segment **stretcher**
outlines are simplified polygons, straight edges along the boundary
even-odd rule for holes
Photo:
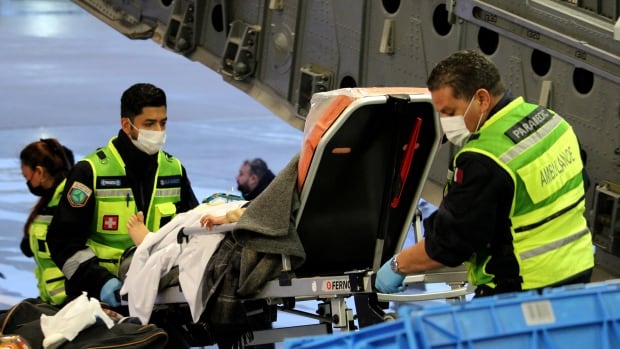
[[[384,321],[395,315],[389,311],[389,302],[413,302],[431,300],[462,300],[474,290],[467,282],[467,274],[464,268],[447,268],[427,273],[407,276],[406,284],[442,283],[448,286],[447,290],[397,294],[380,294],[374,288],[374,279],[380,266],[402,249],[408,233],[412,228],[418,241],[422,236],[421,217],[418,202],[442,136],[438,116],[432,105],[429,92],[422,88],[395,87],[391,88],[347,88],[313,95],[297,164],[297,181],[295,189],[299,198],[299,208],[291,216],[305,253],[305,262],[296,268],[288,255],[283,254],[280,277],[265,282],[256,295],[242,302],[261,302],[263,308],[253,311],[263,313],[268,321],[276,321],[278,312],[287,312],[306,317],[317,323],[255,331],[248,344],[254,345],[281,341],[285,338],[331,333],[335,330],[350,331]],[[160,291],[156,302],[163,305],[183,304],[182,290],[172,287]],[[313,301],[317,308],[315,314],[298,308],[306,301]],[[179,241],[193,233],[189,228],[179,232]],[[354,309],[347,304],[348,298],[354,301]],[[206,345],[214,343],[192,343]]]

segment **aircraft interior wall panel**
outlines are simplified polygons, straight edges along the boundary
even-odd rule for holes
[[[259,79],[280,96],[290,102],[292,100],[291,85],[292,77],[294,74],[293,65],[295,57],[294,53],[297,36],[298,1],[287,1],[283,7],[279,9],[267,9],[265,13],[265,23],[262,30],[262,47],[259,62]]]
[[[172,12],[173,5],[171,4],[166,5],[160,1],[142,1],[140,6],[135,2],[124,2],[124,10],[135,18],[139,18],[143,17],[156,19],[159,23],[167,23],[168,19],[169,19]]]
[[[562,34],[575,39],[588,42],[588,44],[603,50],[613,52],[617,55],[620,54],[620,47],[614,44],[610,34],[613,30],[613,26],[619,15],[618,11],[620,0],[581,0],[574,4],[566,0],[537,0],[525,1],[503,0],[460,0],[464,3],[472,3],[465,6],[471,7],[473,12],[477,5],[491,6],[515,17],[520,17],[522,20],[552,29]]]
[[[422,38],[422,44],[416,49],[420,49],[425,56],[426,63],[424,67],[423,76],[419,77],[421,86],[425,86],[429,74],[437,63],[459,49],[459,27],[449,22],[448,13],[446,6],[446,1],[441,0],[439,1],[424,1],[416,2],[416,10],[410,13],[417,14],[417,18],[423,23]]]
[[[338,27],[336,21],[337,14],[334,13],[332,4],[328,1],[310,1],[301,3],[302,8],[305,18],[304,26],[299,30],[298,37],[296,72],[304,65],[311,64],[317,65],[332,71],[337,71],[340,49],[336,40]]]
[[[361,68],[361,57],[364,40],[363,36],[364,20],[364,2],[356,0],[350,1],[331,1],[334,8],[334,12],[338,17],[338,28],[335,39],[338,43],[340,60],[335,75],[335,79],[334,88],[345,87],[350,87],[346,81],[345,77],[351,78],[359,84],[359,80]]]
[[[489,28],[502,35],[510,37],[526,46],[548,51],[552,55],[578,66],[587,66],[589,71],[607,78],[620,84],[620,46],[613,36],[614,21],[600,15],[591,13],[572,5],[568,6],[563,1],[539,0],[527,2],[517,2],[494,0],[464,0],[457,2],[455,13],[467,21]]]
[[[224,11],[223,1],[219,0],[207,0],[203,9],[203,14],[196,16],[202,19],[200,27],[199,41],[198,45],[213,55],[221,58],[226,42],[228,30],[227,25],[228,27],[227,19],[229,14]]]
[[[256,24],[260,25],[264,23],[263,22],[266,1],[253,1],[238,0],[234,1],[222,1],[226,6],[226,10],[229,14],[228,19],[229,23],[234,20],[242,20],[250,24]]]
[[[263,17],[263,9],[262,2],[258,1],[254,2],[240,3],[234,1],[214,0],[198,0],[198,8],[201,13],[196,15],[198,23],[199,39],[197,44],[199,48],[206,51],[209,55],[222,59],[225,50],[231,23],[236,20],[239,20],[250,25],[262,25]],[[190,58],[200,61],[200,54],[190,55]],[[202,62],[210,68],[216,70],[210,62]]]
[[[357,77],[359,55],[361,44],[361,35],[363,7],[359,0],[343,0],[338,2],[326,1],[306,1],[300,2],[301,10],[304,20],[299,23],[296,41],[296,49],[293,76],[292,104],[300,103],[301,70],[315,71],[331,80],[327,86],[322,86],[314,92],[320,92],[324,90],[334,89],[339,87],[337,79],[341,69],[345,72],[355,71],[355,77]]]
[[[428,64],[426,60],[425,51],[424,31],[429,27],[424,18],[428,8],[421,2],[401,2],[397,10],[386,8],[384,2],[372,1],[369,4],[369,14],[367,18],[364,58],[364,71],[360,84],[366,86],[424,86]]]
[[[553,29],[569,37],[586,42],[590,45],[605,51],[612,52],[616,55],[620,55],[620,46],[612,39],[613,27],[620,14],[620,0],[580,0],[575,5],[566,0],[534,0],[525,2],[506,0],[487,0],[488,2],[495,3],[511,13],[516,14],[531,21]]]

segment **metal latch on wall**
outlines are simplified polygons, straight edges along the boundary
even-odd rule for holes
[[[594,207],[591,219],[591,229],[594,244],[606,251],[620,257],[620,185],[611,182],[603,181],[596,186],[594,194]]]
[[[195,26],[196,24],[196,16],[197,8],[193,1],[176,1],[171,17],[166,28],[164,44],[166,47],[178,53],[186,54],[194,50],[196,46],[195,38],[196,32]]]
[[[332,84],[333,76],[332,72],[327,69],[310,64],[300,67],[300,79],[297,100],[297,116],[303,118],[307,117],[310,107],[310,102],[313,94],[315,93],[328,91],[332,89]]]
[[[222,64],[221,73],[231,77],[236,80],[244,80],[253,75],[255,72],[257,65],[256,53],[258,44],[258,35],[261,31],[261,27],[257,25],[251,25],[239,20],[231,22],[229,33],[222,58]]]

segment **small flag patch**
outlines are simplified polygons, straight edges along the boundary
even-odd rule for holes
[[[458,168],[457,167],[454,171],[454,175],[453,179],[455,183],[462,184],[463,182],[463,178],[464,174],[462,169]]]

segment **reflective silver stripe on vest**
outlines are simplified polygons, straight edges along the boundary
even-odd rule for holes
[[[504,163],[508,163],[529,148],[537,144],[539,140],[540,140],[552,132],[555,127],[561,123],[562,119],[555,114],[554,114],[551,119],[536,132],[522,141],[518,143],[513,147],[505,153],[500,156],[500,160]]]
[[[65,287],[61,287],[56,289],[48,291],[48,292],[50,295],[51,296],[55,296],[57,295],[65,292]]]
[[[542,246],[520,253],[521,260],[524,260],[535,257],[542,254],[569,244],[590,233],[587,228],[574,234],[564,238]]]
[[[71,279],[74,274],[82,262],[84,262],[96,256],[90,248],[85,248],[85,249],[78,251],[65,262],[62,268],[62,270],[67,279]]]
[[[130,195],[132,194],[131,189],[97,189],[98,196],[103,197],[120,197],[125,198],[128,194]],[[169,188],[165,189],[156,189],[155,194],[157,196],[173,196],[180,195],[182,189],[178,188]]]
[[[34,220],[34,221],[44,223],[50,223],[52,219],[53,216],[51,215],[38,215]]]
[[[181,191],[181,189],[179,188],[170,188],[166,189],[156,189],[155,194],[156,197],[162,197],[175,196],[180,195]]]
[[[124,198],[132,194],[131,189],[98,189],[97,192],[97,196],[102,197],[120,197]]]

